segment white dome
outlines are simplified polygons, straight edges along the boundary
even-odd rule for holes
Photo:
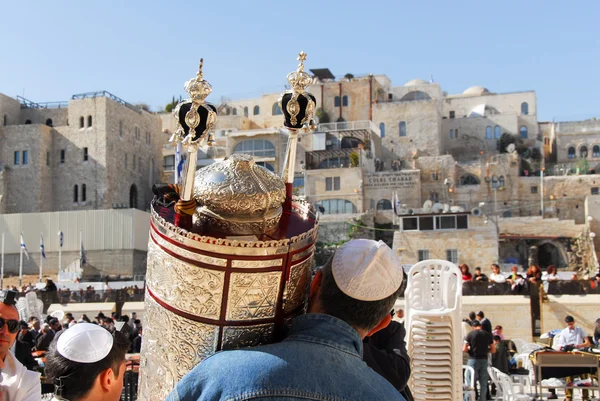
[[[491,93],[488,89],[481,86],[472,86],[464,91],[463,94],[466,95],[474,95],[472,96],[489,94]]]
[[[407,87],[414,86],[425,85],[430,84],[426,81],[421,79],[413,79],[405,84],[404,86]]]

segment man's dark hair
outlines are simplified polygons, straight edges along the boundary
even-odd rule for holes
[[[573,316],[569,315],[568,315],[565,318],[565,322],[567,323],[571,323],[576,321],[574,319]]]
[[[477,267],[476,266],[475,271],[479,271],[477,270],[481,271],[481,267]]]
[[[474,327],[480,327],[482,326],[480,321],[476,320],[474,320],[471,322],[471,326]]]
[[[493,267],[499,268],[499,265],[497,264],[491,264],[492,268]]]
[[[122,315],[119,317],[119,321],[122,322],[128,323],[130,319],[128,315]]]
[[[501,337],[497,335],[494,335],[493,338],[494,341],[501,341]]]
[[[51,326],[55,325],[55,324],[59,323],[59,320],[55,318],[53,318],[47,323]]]
[[[118,375],[121,363],[125,360],[125,355],[130,347],[130,343],[127,337],[119,332],[113,333],[113,345],[108,355],[100,361],[93,363],[83,363],[75,362],[65,358],[57,351],[56,347],[57,341],[64,332],[60,332],[55,337],[50,346],[46,356],[45,375],[57,386],[61,386],[61,397],[68,400],[75,401],[86,395],[91,389],[96,379],[100,373],[107,369],[112,368],[115,375]]]
[[[134,322],[134,324],[140,324],[141,322],[141,320],[139,319],[135,319]]]
[[[469,313],[469,319],[472,321],[476,319],[476,313],[473,311]]]
[[[361,301],[354,299],[342,292],[335,281],[332,271],[332,257],[322,268],[322,279],[320,287],[319,296],[321,307],[325,313],[338,318],[355,327],[372,330],[392,309],[400,293],[401,288],[399,288],[391,295],[381,300],[375,301]]]
[[[483,311],[479,311],[476,316],[479,317],[484,318],[485,316]]]

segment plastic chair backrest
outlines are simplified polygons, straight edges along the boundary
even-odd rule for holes
[[[521,347],[520,354],[527,354],[527,355],[535,351],[539,350],[543,348],[541,345],[533,343],[527,343]]]
[[[405,299],[410,302],[413,309],[420,310],[445,309],[449,311],[455,310],[459,305],[459,300],[462,293],[462,276],[457,266],[449,261],[432,259],[419,262],[410,268],[408,284],[405,294]]]
[[[491,368],[497,370],[496,374],[499,380],[500,387],[502,388],[502,391],[505,396],[503,399],[505,401],[511,401],[515,399],[515,395],[513,385],[510,377],[506,374],[500,371],[495,368]]]
[[[464,365],[462,366],[463,370],[463,385],[469,388],[475,389],[475,372],[472,366]]]

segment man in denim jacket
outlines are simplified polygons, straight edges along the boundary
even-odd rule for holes
[[[220,352],[206,359],[183,378],[168,397],[168,401],[251,400],[287,401],[310,400],[360,401],[393,400],[405,401],[398,391],[387,381],[368,367],[362,360],[362,338],[388,324],[390,320],[389,313],[397,298],[402,279],[402,269],[392,250],[382,242],[361,239],[348,242],[338,249],[336,253],[314,277],[310,289],[308,313],[295,319],[286,339],[280,343],[232,351]]]

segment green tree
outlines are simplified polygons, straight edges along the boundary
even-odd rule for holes
[[[350,162],[350,166],[353,167],[358,167],[359,163],[359,156],[358,152],[351,152],[349,156]]]
[[[321,108],[317,108],[315,112],[315,114],[319,121],[319,123],[326,123],[330,122],[330,119],[328,114],[325,110]]]

